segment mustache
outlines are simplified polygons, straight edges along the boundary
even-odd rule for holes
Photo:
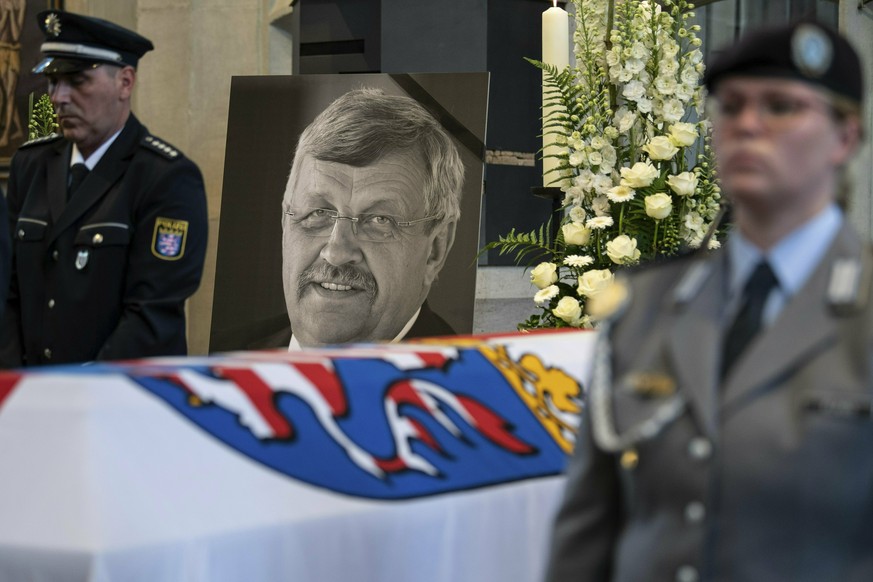
[[[362,290],[366,293],[371,303],[375,301],[378,290],[378,285],[374,277],[369,273],[361,270],[351,265],[344,265],[336,266],[324,263],[320,263],[310,266],[302,272],[298,278],[297,293],[299,300],[309,284],[328,281]]]

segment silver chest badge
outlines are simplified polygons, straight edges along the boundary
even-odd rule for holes
[[[79,251],[76,258],[75,263],[77,270],[83,270],[87,266],[89,258],[89,249],[84,249]]]

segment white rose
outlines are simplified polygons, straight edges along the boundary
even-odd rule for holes
[[[578,325],[580,322],[582,314],[581,306],[578,300],[572,297],[566,296],[560,299],[555,309],[551,312],[557,317],[571,325]]]
[[[566,244],[583,246],[589,243],[590,237],[590,230],[581,223],[579,222],[572,222],[562,226],[562,231],[564,238]]]
[[[698,135],[696,125],[691,123],[679,122],[670,126],[669,131],[669,137],[676,146],[683,147],[687,147],[692,145],[696,142]]]
[[[633,188],[642,188],[650,186],[659,175],[658,171],[650,162],[637,162],[632,168],[621,168],[621,184]]]
[[[647,215],[656,220],[660,220],[666,218],[672,212],[672,200],[670,196],[664,193],[658,193],[645,197],[645,210]]]
[[[668,136],[657,136],[653,138],[645,145],[642,148],[649,156],[653,160],[670,160],[678,152],[678,148],[673,143]]]
[[[534,297],[534,301],[537,305],[541,305],[546,303],[559,294],[559,288],[555,285],[551,285],[547,287],[540,290],[536,293]]]
[[[606,249],[608,257],[616,264],[624,264],[637,262],[641,254],[637,247],[637,240],[625,235],[621,235],[606,244]]]
[[[588,297],[593,297],[611,285],[614,276],[607,268],[600,270],[590,270],[578,277],[578,283],[577,292],[581,295]]]
[[[697,175],[693,172],[687,171],[676,175],[670,175],[666,182],[675,193],[680,196],[689,196],[693,195],[698,183]]]
[[[531,283],[540,289],[543,289],[555,283],[558,279],[557,272],[557,267],[556,263],[544,262],[538,265],[531,271],[530,275]]]
[[[627,186],[620,185],[615,187],[614,187],[607,192],[607,197],[612,201],[618,203],[626,202],[632,200],[635,195],[635,191]]]

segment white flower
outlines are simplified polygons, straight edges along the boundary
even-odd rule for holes
[[[612,217],[608,216],[597,216],[588,220],[586,224],[587,227],[592,230],[601,230],[613,226],[614,222]]]
[[[577,293],[583,296],[592,297],[609,287],[613,281],[614,275],[606,268],[601,270],[590,270],[578,277],[578,282]]]
[[[642,98],[645,94],[646,87],[640,80],[633,80],[626,84],[622,95],[629,100],[633,101],[637,101]]]
[[[649,156],[653,160],[667,160],[672,159],[674,155],[678,152],[678,148],[673,143],[668,136],[657,136],[653,138],[645,145],[642,148]]]
[[[713,250],[717,249],[721,247],[721,243],[714,237],[712,238],[711,238],[708,244],[708,249]]]
[[[603,216],[608,214],[610,209],[609,204],[609,199],[605,196],[598,196],[591,201],[591,206],[597,216]]]
[[[646,62],[640,58],[630,58],[625,64],[625,70],[634,75],[638,74],[645,69]]]
[[[617,124],[617,128],[620,133],[627,133],[632,128],[635,123],[637,118],[636,115],[625,107],[620,107],[615,115],[615,120]]]
[[[589,191],[593,189],[593,182],[595,175],[592,171],[588,169],[584,169],[573,179],[573,183],[577,186],[581,188],[585,191]]]
[[[534,298],[534,302],[539,305],[547,303],[553,298],[559,294],[560,290],[556,285],[551,285],[540,290],[535,294]]]
[[[665,121],[673,123],[674,122],[679,122],[682,118],[684,116],[685,110],[682,102],[677,99],[669,99],[664,102],[662,109],[662,115]]]
[[[572,186],[566,190],[565,195],[565,203],[577,203],[583,199],[585,192],[583,189],[577,186]]]
[[[672,200],[670,196],[664,193],[658,193],[645,197],[645,210],[647,215],[656,220],[660,220],[666,218],[672,211]]]
[[[614,167],[617,161],[617,153],[614,147],[610,145],[607,145],[602,148],[601,152],[602,158],[601,171],[610,169]]]
[[[580,165],[585,161],[585,157],[584,152],[580,152],[576,151],[569,155],[569,160],[570,165],[576,167]]]
[[[631,57],[635,59],[647,60],[649,56],[649,50],[645,46],[645,45],[637,41],[631,48]]]
[[[612,202],[619,203],[626,202],[632,200],[635,195],[635,191],[627,186],[620,185],[615,187],[614,187],[608,191],[607,196]]]
[[[593,151],[588,154],[588,161],[589,165],[594,166],[599,166],[603,162],[603,158],[600,152],[596,151]]]
[[[675,79],[671,77],[667,77],[659,76],[655,81],[655,87],[660,94],[665,95],[671,95],[676,91],[677,83]]]
[[[543,289],[555,283],[558,279],[557,272],[557,266],[555,263],[547,262],[543,262],[538,265],[531,271],[530,275],[531,283],[540,289]]]
[[[702,233],[704,224],[704,220],[699,213],[692,211],[687,214],[685,218],[685,225],[690,231],[698,233]]]
[[[570,222],[562,226],[562,231],[566,244],[583,246],[589,243],[590,237],[590,230],[586,226],[579,222]]]
[[[600,150],[604,148],[609,146],[608,141],[603,137],[598,135],[593,137],[590,142],[591,147],[597,150]]]
[[[600,174],[594,177],[593,184],[592,184],[594,191],[601,195],[605,195],[608,190],[612,188],[613,184],[612,178],[607,175]]]
[[[658,170],[649,162],[637,162],[632,168],[621,168],[621,184],[633,188],[643,188],[651,185],[659,174]]]
[[[594,260],[593,258],[587,255],[570,255],[565,257],[563,263],[568,266],[573,267],[579,268],[583,268],[592,264],[593,264]]]
[[[651,99],[647,98],[640,98],[637,102],[637,109],[642,113],[647,114],[651,112],[653,108],[653,104]]]
[[[570,296],[566,296],[560,299],[556,307],[552,312],[555,316],[571,325],[579,325],[581,322],[582,311],[581,306],[578,300]]]
[[[572,221],[580,223],[584,223],[587,216],[585,211],[582,207],[577,205],[572,207],[569,213],[569,215]]]
[[[623,264],[634,263],[638,261],[641,254],[637,247],[637,240],[626,235],[621,235],[606,244],[606,249],[607,255],[615,264]]]
[[[678,122],[669,127],[669,136],[671,140],[676,146],[683,147],[687,147],[693,145],[696,141],[698,137],[697,129],[695,124],[682,122]]]
[[[611,140],[617,139],[619,135],[619,131],[616,127],[612,126],[606,126],[603,131],[605,137]],[[606,155],[604,152],[604,156]],[[614,147],[613,150],[614,153]]]
[[[670,175],[666,182],[675,193],[680,196],[692,196],[697,188],[698,179],[695,173],[686,171],[676,175]]]
[[[699,76],[696,70],[692,67],[685,67],[682,71],[680,75],[680,79],[683,84],[692,85],[696,85],[699,79]]]

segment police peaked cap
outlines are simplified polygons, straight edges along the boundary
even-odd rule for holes
[[[154,49],[152,42],[139,34],[106,20],[58,10],[40,12],[37,17],[39,26],[45,36],[45,40],[41,47],[41,51],[46,57],[33,69],[33,73],[67,73],[79,71],[102,64],[136,67],[139,59],[146,52]]]
[[[863,102],[864,91],[861,62],[857,53],[846,39],[828,27],[811,21],[803,21],[790,25],[761,28],[745,36],[736,44],[725,49],[708,69],[704,76],[704,82],[710,92],[714,91],[719,81],[731,76],[777,77],[803,81],[822,87],[859,105]]]

